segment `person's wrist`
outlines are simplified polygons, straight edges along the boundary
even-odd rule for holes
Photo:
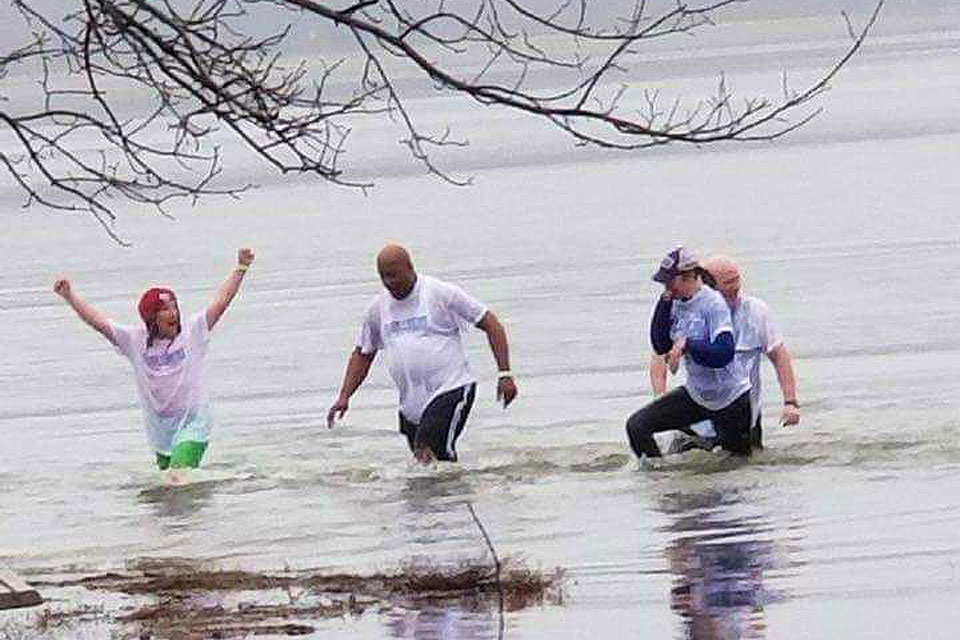
[[[246,272],[250,267],[250,264],[238,263],[235,269],[235,271],[242,274]]]
[[[791,406],[798,409],[801,407],[796,399],[788,399],[783,402],[784,406]]]
[[[514,377],[512,371],[508,369],[504,370],[500,370],[497,375],[498,381],[505,379],[511,379]]]

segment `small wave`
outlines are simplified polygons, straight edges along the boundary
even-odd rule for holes
[[[376,482],[383,479],[382,470],[374,467],[368,467],[366,468],[349,469],[332,472],[326,477],[331,477],[352,484],[364,484]]]
[[[586,462],[580,463],[575,463],[568,466],[569,470],[576,473],[592,473],[614,471],[622,469],[631,463],[631,454],[607,454],[598,456]]]

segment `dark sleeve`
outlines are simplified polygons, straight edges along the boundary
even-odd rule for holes
[[[732,361],[735,349],[733,334],[728,331],[722,331],[712,343],[708,340],[691,340],[687,342],[686,349],[695,363],[710,368],[722,368]]]
[[[673,345],[673,341],[670,337],[671,313],[673,300],[661,297],[656,305],[653,316],[651,320],[650,333],[651,343],[654,350],[658,355],[663,355],[669,352]]]

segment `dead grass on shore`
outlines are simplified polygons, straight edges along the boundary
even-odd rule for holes
[[[125,573],[107,573],[68,580],[33,583],[38,588],[82,588],[96,593],[111,594],[136,601],[111,613],[100,611],[99,618],[111,621],[119,638],[166,638],[172,640],[191,640],[203,638],[233,638],[263,635],[306,635],[316,631],[312,623],[320,619],[360,615],[371,609],[381,611],[394,607],[448,606],[470,611],[495,610],[515,611],[545,602],[562,603],[563,572],[559,569],[543,572],[507,560],[495,568],[482,559],[464,561],[454,566],[440,566],[422,562],[408,563],[395,572],[366,575],[287,572],[275,575],[253,572],[204,569],[183,561],[148,561]],[[77,609],[75,616],[70,610],[38,614],[37,628],[89,621],[90,609]]]

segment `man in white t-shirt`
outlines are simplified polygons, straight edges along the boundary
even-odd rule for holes
[[[465,424],[475,396],[476,382],[468,364],[463,339],[466,329],[474,325],[486,334],[499,371],[497,396],[506,408],[515,398],[517,390],[510,368],[507,336],[496,316],[481,303],[456,286],[432,277],[417,275],[408,252],[398,245],[388,245],[378,253],[377,268],[386,291],[377,296],[365,312],[355,348],[350,356],[339,396],[327,413],[328,428],[348,410],[350,398],[363,382],[378,351],[386,351],[389,372],[398,390],[400,428],[417,460],[425,464],[432,460],[457,461],[455,444]]]
[[[121,325],[109,319],[74,292],[68,279],[59,279],[54,286],[54,291],[65,300],[83,321],[105,337],[130,361],[136,381],[148,440],[155,453],[157,465],[161,470],[198,467],[207,447],[212,420],[204,382],[204,373],[210,333],[234,298],[255,255],[249,248],[238,250],[238,261],[205,310],[191,316],[183,323],[176,296],[171,289],[155,287],[148,289],[137,304],[143,325]]]
[[[740,270],[733,260],[725,256],[713,256],[702,265],[714,282],[714,286],[723,296],[731,311],[736,339],[736,357],[750,374],[751,390],[752,440],[755,447],[762,447],[762,433],[760,403],[761,395],[760,363],[762,354],[766,355],[774,366],[783,398],[783,406],[780,417],[781,425],[797,425],[800,420],[800,409],[797,397],[796,380],[791,356],[778,333],[767,305],[758,298],[742,294]]]
[[[700,266],[691,252],[681,246],[668,253],[652,279],[664,286],[664,292],[657,301],[651,321],[650,336],[655,353],[663,356],[670,371],[676,373],[682,360],[687,375],[683,385],[659,397],[630,416],[626,423],[630,446],[638,457],[659,457],[661,452],[653,436],[657,432],[677,430],[689,431],[692,424],[711,419],[717,430],[721,446],[735,455],[749,455],[751,451],[750,431],[749,375],[735,357],[734,333],[730,312],[720,293],[702,284]]]
[[[778,333],[768,306],[758,298],[742,294],[740,269],[730,257],[718,255],[710,258],[702,264],[708,283],[720,292],[731,311],[736,342],[735,357],[749,374],[751,382],[751,438],[753,447],[762,449],[761,388],[760,365],[761,355],[766,354],[774,366],[783,397],[783,406],[779,422],[784,425],[794,425],[800,422],[800,412],[796,389],[796,381],[791,356]],[[695,433],[681,434],[670,445],[671,451],[682,451],[694,448],[712,448],[715,434],[709,422],[694,426]],[[666,367],[662,357],[655,355],[651,363],[651,379],[655,392],[659,395],[666,390]]]

